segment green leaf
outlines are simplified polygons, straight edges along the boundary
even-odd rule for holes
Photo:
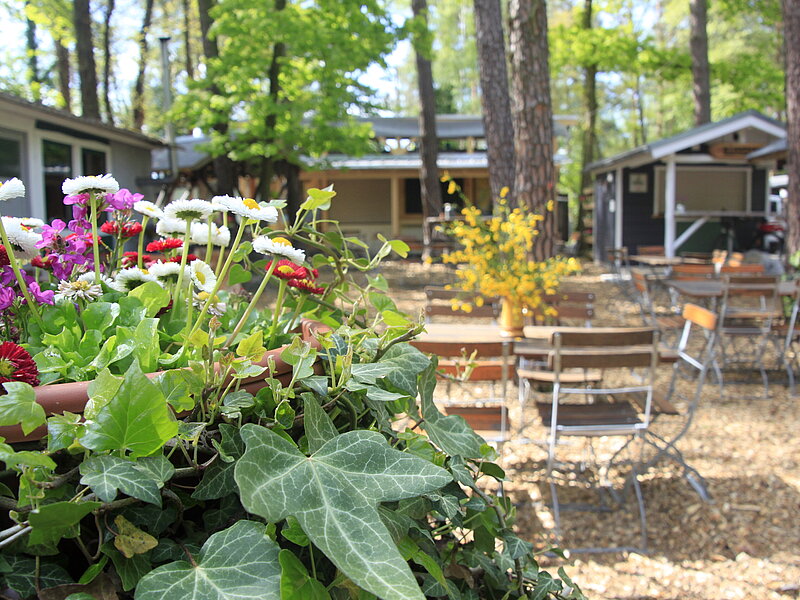
[[[78,532],[76,525],[87,515],[102,504],[98,502],[57,502],[44,505],[29,514],[28,520],[32,528],[29,538],[31,544],[55,544],[63,537],[74,537]]]
[[[149,455],[160,449],[166,441],[176,435],[178,426],[171,413],[160,389],[143,374],[135,360],[126,374],[123,382],[115,396],[99,410],[94,420],[87,422],[84,433],[80,441],[85,447],[99,452],[105,450],[129,452],[132,457]]]
[[[313,211],[318,209],[327,210],[330,208],[330,200],[337,195],[336,194],[332,185],[321,190],[317,188],[311,188],[307,190],[308,197],[300,206],[301,210]]]
[[[234,264],[229,268],[228,280],[228,284],[232,286],[238,284],[249,282],[252,278],[252,273],[238,264]]]
[[[202,480],[192,494],[192,498],[199,500],[209,500],[221,498],[236,490],[236,483],[234,479],[234,462],[224,462],[220,457],[208,468],[204,471]],[[235,459],[240,458],[245,449],[237,428],[227,424],[220,424],[219,428],[221,436],[219,447],[220,454],[224,454]]]
[[[138,554],[129,559],[124,557],[115,547],[111,541],[107,541],[101,548],[103,553],[112,560],[115,569],[121,581],[123,590],[127,591],[133,589],[141,579],[152,570],[152,565],[149,557],[149,553],[143,554]]]
[[[73,444],[80,431],[82,418],[81,415],[68,412],[65,411],[63,415],[53,415],[47,419],[48,433],[48,443],[47,447],[49,452],[54,452],[58,450],[66,448]]]
[[[92,582],[103,570],[108,561],[108,556],[103,555],[99,561],[89,566],[78,581],[79,584],[86,585]]]
[[[381,313],[384,323],[391,327],[405,327],[411,323],[409,319],[403,314],[394,310],[385,310]]]
[[[282,536],[289,541],[299,546],[304,547],[308,546],[310,542],[306,534],[295,517],[288,516],[285,524],[281,531]]]
[[[313,453],[320,449],[325,443],[334,438],[339,434],[329,415],[322,408],[313,394],[303,394],[304,406],[304,425],[310,453]]]
[[[116,498],[118,490],[132,497],[160,506],[161,500],[159,489],[159,483],[147,470],[137,467],[135,463],[115,456],[104,455],[90,457],[80,465],[81,483],[92,488],[97,497],[106,502],[111,502]]]
[[[57,465],[51,458],[42,452],[32,451],[23,451],[15,452],[12,447],[6,444],[0,444],[0,461],[4,462],[8,468],[13,468],[17,466],[42,467],[48,470],[55,470]]]
[[[154,372],[158,367],[158,358],[161,352],[159,340],[158,325],[158,319],[150,318],[142,320],[136,327],[133,334],[134,346],[133,356],[137,359],[143,371],[148,372]]]
[[[393,385],[409,395],[415,397],[417,393],[417,375],[426,369],[431,361],[420,351],[408,344],[403,343],[392,346],[384,355],[378,364],[389,365],[394,368],[386,377]]]
[[[408,244],[401,240],[387,240],[380,232],[377,236],[379,240],[389,245],[390,248],[397,254],[403,258],[407,258],[410,248]]]
[[[90,304],[82,311],[81,316],[86,329],[89,330],[96,330],[102,333],[113,324],[120,313],[120,305],[116,303],[102,302],[95,302]]]
[[[330,600],[330,596],[324,585],[315,579],[311,578],[302,562],[290,550],[281,550],[279,554],[279,560],[281,568],[280,593],[281,600]]]
[[[410,537],[405,537],[399,542],[398,547],[404,559],[413,561],[424,568],[440,585],[445,586],[447,585],[441,566],[429,555],[424,552]]]
[[[7,393],[0,395],[0,426],[6,426],[21,425],[24,434],[26,435],[46,422],[46,416],[43,407],[36,402],[35,392],[32,386],[27,383],[15,381],[9,381],[2,384]]]
[[[236,350],[237,356],[244,357],[253,361],[258,360],[262,357],[266,351],[266,349],[263,344],[263,331],[259,329],[249,336],[241,340],[238,344]]]
[[[171,297],[170,293],[155,282],[149,281],[137,287],[128,293],[129,297],[137,298],[145,308],[147,317],[155,317],[161,309],[165,307],[169,304]]]
[[[280,599],[280,583],[281,575],[278,546],[264,534],[264,525],[250,521],[239,521],[230,528],[212,535],[203,546],[193,565],[186,561],[177,561],[157,568],[143,577],[136,588],[136,600],[172,600],[180,598],[191,598],[195,600],[209,600]]]
[[[95,418],[102,407],[109,403],[116,395],[123,383],[123,378],[118,376],[112,375],[108,369],[103,369],[94,380],[90,382],[87,391],[89,399],[84,410],[84,415],[86,419],[91,420]]]
[[[419,378],[419,387],[422,415],[425,421],[424,427],[433,442],[446,453],[451,456],[461,456],[467,458],[481,458],[481,447],[485,440],[475,433],[461,416],[457,415],[444,416],[435,405],[433,399],[433,394],[436,383],[436,361],[434,361]]]
[[[375,384],[378,379],[385,377],[392,373],[396,368],[395,364],[381,363],[357,363],[351,365],[351,374],[353,378],[359,382],[366,384]]]
[[[387,600],[423,599],[422,593],[406,562],[402,559],[376,509],[378,502],[399,500],[438,489],[452,479],[447,472],[426,461],[391,448],[382,435],[371,431],[349,431],[327,442],[312,457],[306,457],[292,444],[266,428],[247,423],[240,431],[247,449],[235,467],[235,475],[244,508],[270,522],[277,522],[291,515],[295,516],[311,541],[355,583]]]
[[[165,398],[166,402],[178,413],[191,410],[195,405],[195,396],[198,395],[202,388],[202,382],[198,379],[194,373],[186,369],[171,369],[173,370],[164,371],[152,380],[160,389]]]
[[[128,559],[132,558],[136,555],[145,553],[154,548],[158,545],[158,540],[154,537],[138,528],[129,521],[122,515],[117,515],[114,520],[114,524],[116,529],[116,534],[114,538],[114,546]]]
[[[281,359],[293,366],[293,376],[298,380],[314,375],[313,366],[316,359],[316,351],[306,342],[302,341],[299,337],[295,337],[290,345],[287,346],[281,353]]]
[[[38,582],[36,577],[37,565],[35,559],[18,555],[4,555],[11,568],[10,572],[5,574],[5,585],[12,589],[22,598],[26,598],[37,595],[37,583],[40,589],[44,589],[73,582],[72,578],[62,567],[42,560],[38,570]]]

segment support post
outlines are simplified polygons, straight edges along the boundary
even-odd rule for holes
[[[675,256],[675,233],[676,229],[675,214],[676,192],[676,167],[675,156],[671,155],[665,159],[666,163],[665,191],[664,204],[664,245],[666,257],[671,258]]]
[[[401,213],[400,178],[396,176],[392,176],[390,180],[391,218],[391,227],[392,237],[396,238],[400,236],[401,232]]]
[[[615,229],[614,248],[619,250],[623,245],[623,233],[622,229],[623,225],[623,193],[624,189],[623,182],[623,170],[621,167],[616,169],[615,176]]]

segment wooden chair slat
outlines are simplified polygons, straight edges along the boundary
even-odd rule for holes
[[[570,350],[561,350],[561,368],[606,369],[647,367],[651,365],[653,360],[651,348],[624,350],[610,348],[603,350],[590,351]],[[555,368],[555,351],[548,356],[548,368]]]
[[[425,312],[427,316],[453,316],[464,317],[487,318],[494,318],[497,313],[496,309],[491,304],[480,306],[473,306],[470,312],[458,310],[453,310],[450,305],[436,304],[428,304],[425,308]]]
[[[612,348],[618,346],[633,346],[653,343],[654,329],[650,328],[634,328],[622,327],[620,328],[603,328],[603,331],[594,331],[587,329],[577,332],[566,331],[557,333],[551,338],[551,344],[555,344],[555,335],[560,336],[562,347],[578,347],[599,346]]]
[[[709,331],[716,329],[717,319],[717,315],[711,311],[707,309],[691,303],[687,303],[684,307],[683,312],[683,318]]]

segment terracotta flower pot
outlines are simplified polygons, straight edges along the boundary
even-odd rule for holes
[[[44,409],[47,416],[66,412],[81,413],[88,401],[88,387],[91,381],[83,381],[39,386],[35,388],[36,400]],[[274,361],[274,372],[268,371],[259,376],[243,379],[240,388],[254,394],[265,386],[265,379],[271,377],[279,380],[285,385],[291,381],[292,366],[281,359],[280,355],[285,347],[281,347],[266,352],[257,365],[267,367],[271,357]],[[26,442],[40,440],[48,433],[45,424],[24,436],[20,426],[0,426],[0,437],[4,437],[6,443]],[[314,349],[320,349],[320,344],[314,334],[329,331],[329,327],[317,321],[305,319],[301,321],[300,331],[303,341],[309,342]],[[154,372],[146,375],[153,378],[162,372]],[[314,367],[321,369],[321,365],[317,363]]]

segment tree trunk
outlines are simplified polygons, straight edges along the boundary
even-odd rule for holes
[[[596,87],[597,63],[584,64],[584,84],[583,89],[585,116],[582,145],[580,194],[582,194],[585,188],[591,186],[592,181],[591,174],[586,171],[586,166],[593,162],[595,149],[597,144],[596,133],[596,125],[598,106]],[[592,5],[592,0],[585,0],[582,22],[582,28],[587,31],[593,28]]]
[[[134,88],[132,101],[133,113],[133,127],[141,132],[143,126],[145,117],[144,100],[144,87],[146,72],[148,49],[148,41],[147,36],[150,29],[154,4],[154,0],[147,0],[145,6],[145,11],[141,29],[138,40],[139,50],[138,72]]]
[[[280,90],[280,60],[286,55],[286,48],[284,43],[278,42],[274,44],[272,58],[269,70],[269,94],[272,106],[277,106]],[[261,201],[267,201],[271,200],[271,184],[275,171],[274,160],[272,156],[264,156],[262,159],[260,189]],[[265,119],[265,123],[267,134],[264,142],[265,146],[273,142],[277,116],[274,112],[270,112]],[[281,11],[286,8],[286,0],[275,0],[275,11]]]
[[[420,178],[423,221],[423,242],[425,249],[425,256],[429,255],[430,249],[431,233],[426,220],[431,216],[438,216],[442,210],[442,199],[438,168],[438,141],[436,129],[436,116],[432,69],[430,57],[431,51],[428,35],[428,11],[427,0],[412,0],[412,11],[415,18],[424,22],[423,35],[414,40],[420,105],[420,114],[419,118],[421,163]]]
[[[785,82],[787,106],[787,138],[788,162],[787,166],[788,178],[788,196],[786,213],[788,226],[787,245],[787,256],[800,250],[800,0],[783,0],[784,40],[786,71],[786,78]]]
[[[188,80],[194,80],[194,71],[191,48],[191,22],[190,13],[191,7],[190,0],[182,0],[182,4],[184,21],[184,29],[183,33],[185,49],[185,67]]]
[[[215,0],[198,0],[199,19],[201,28],[202,43],[204,54],[206,58],[206,66],[208,70],[210,61],[217,58],[219,54],[218,47],[216,40],[209,37],[209,30],[213,22],[209,12],[215,4]],[[235,163],[225,154],[213,158],[214,171],[217,183],[215,193],[221,195],[233,194],[236,184],[236,172]],[[215,124],[213,129],[222,136],[226,135],[228,127],[226,122]],[[212,84],[209,89],[213,95],[220,95],[221,91],[216,85]]]
[[[692,65],[694,108],[695,124],[698,126],[711,121],[710,81],[708,51],[707,20],[707,0],[690,0],[691,25],[690,48]]]
[[[110,100],[110,91],[111,69],[112,58],[111,53],[111,20],[113,12],[115,8],[115,0],[107,0],[107,8],[105,16],[103,39],[103,98],[106,117],[106,122],[112,125],[114,124],[114,118]]]
[[[514,167],[513,125],[512,124],[501,7],[500,0],[474,0],[475,23],[484,129],[486,138],[489,178],[493,198],[498,198],[503,187],[510,187],[509,198],[513,199]]]
[[[98,85],[92,38],[92,26],[90,8],[90,0],[73,0],[73,17],[76,39],[76,50],[78,61],[78,69],[80,81],[82,116],[93,119],[100,120],[100,111],[97,91]]]
[[[509,8],[509,32],[512,72],[511,85],[512,111],[515,139],[515,196],[518,203],[543,216],[533,253],[535,260],[543,260],[553,255],[555,238],[555,171],[553,159],[553,121],[550,91],[546,4],[545,0],[511,0]]]
[[[69,50],[64,44],[62,40],[53,38],[56,52],[56,60],[57,66],[59,91],[63,101],[65,110],[72,113],[70,80],[71,78],[71,71]]]
[[[42,83],[39,71],[38,60],[38,46],[36,38],[36,25],[34,21],[26,17],[26,44],[28,63],[28,79],[30,88],[34,102],[41,102],[41,85]],[[26,0],[25,6],[29,5],[29,0]]]

